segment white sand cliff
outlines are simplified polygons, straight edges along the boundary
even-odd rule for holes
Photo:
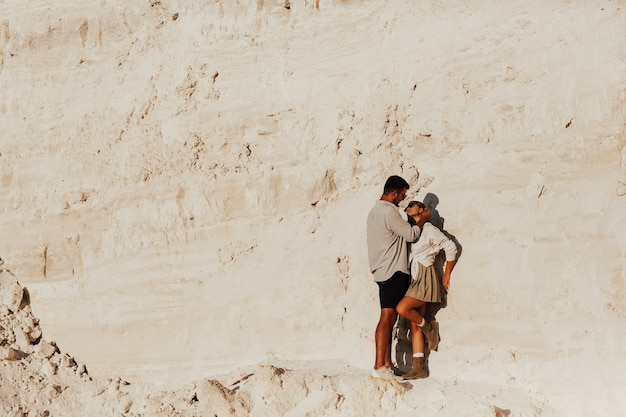
[[[424,2],[331,0],[234,2],[168,1],[0,0],[0,377],[0,416],[418,416],[620,416],[626,407],[626,45],[626,2],[541,0]],[[401,175],[413,185],[408,197],[427,201],[462,248],[446,307],[437,314],[443,338],[438,351],[430,354],[430,378],[416,381],[381,381],[368,377],[374,358],[374,329],[379,315],[377,289],[368,270],[364,220],[390,174]]]

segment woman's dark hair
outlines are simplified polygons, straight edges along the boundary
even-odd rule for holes
[[[415,206],[416,205],[421,208],[424,209],[425,209],[425,205],[422,202],[416,201],[413,200],[408,203],[407,208],[411,208]]]

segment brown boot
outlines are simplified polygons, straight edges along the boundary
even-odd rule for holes
[[[403,375],[403,378],[407,380],[425,378],[429,376],[429,374],[425,367],[425,357],[414,357],[413,360],[412,369],[407,373]]]
[[[431,351],[438,351],[439,335],[439,330],[438,332],[439,324],[435,321],[430,321],[425,324],[421,329],[426,338],[428,346]]]

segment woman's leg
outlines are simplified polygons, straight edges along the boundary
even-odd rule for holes
[[[411,321],[412,345],[413,358],[412,365],[412,369],[407,373],[402,376],[406,379],[416,379],[428,377],[428,372],[425,365],[424,349],[425,345],[425,339],[426,335],[424,335],[422,329],[418,324],[422,324],[426,307],[426,303],[406,295],[400,302],[397,307],[398,314]]]
[[[409,320],[419,326],[422,322],[424,317],[422,316],[425,312],[425,302],[409,296],[404,296],[398,304],[396,308],[397,313],[401,316]]]
[[[399,303],[396,310],[399,315],[411,321],[412,339],[413,353],[424,352],[424,336],[422,330],[419,325],[423,323],[426,306],[426,302],[414,298],[406,295]]]
[[[412,354],[419,353],[424,353],[424,349],[425,343],[424,336],[420,327],[415,323],[411,321],[412,347]],[[425,313],[426,305],[424,302],[418,309],[418,313],[423,317]]]

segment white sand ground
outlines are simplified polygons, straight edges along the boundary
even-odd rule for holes
[[[626,407],[626,82],[626,1],[430,1],[120,1],[0,0],[0,257],[4,259],[0,302],[0,416],[418,416],[622,416]],[[448,307],[438,313],[442,335],[440,350],[430,356],[431,376],[426,380],[385,382],[367,377],[373,362],[373,332],[378,313],[376,288],[366,265],[365,218],[390,174],[400,174],[412,183],[411,197],[428,200],[464,250],[453,275]]]

